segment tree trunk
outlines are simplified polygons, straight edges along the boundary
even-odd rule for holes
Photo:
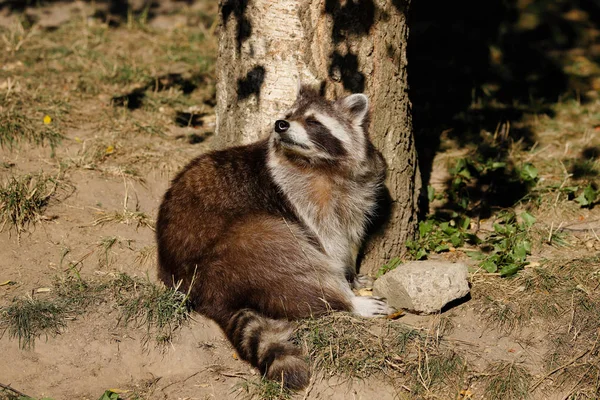
[[[298,80],[323,85],[326,96],[333,99],[350,93],[365,92],[371,100],[371,118],[370,133],[373,143],[383,154],[388,164],[387,186],[390,194],[391,206],[389,218],[384,231],[377,232],[365,247],[360,272],[374,272],[392,257],[404,254],[404,242],[411,238],[415,229],[420,181],[412,131],[410,107],[407,91],[407,72],[406,47],[408,36],[406,12],[409,1],[390,0],[222,0],[220,4],[220,36],[217,85],[217,139],[220,146],[251,142],[269,134],[272,123],[295,99]]]

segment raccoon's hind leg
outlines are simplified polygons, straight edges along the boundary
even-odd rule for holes
[[[224,329],[228,338],[234,346],[241,358],[249,362],[255,367],[268,379],[282,382],[287,387],[295,390],[304,388],[308,385],[310,374],[309,366],[303,358],[301,349],[290,341],[293,332],[293,328],[290,322],[282,320],[275,320],[264,317],[251,309],[243,309],[234,314]]]

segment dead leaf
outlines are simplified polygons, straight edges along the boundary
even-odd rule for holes
[[[386,316],[387,319],[394,320],[404,315],[404,311],[397,311],[397,312]]]
[[[131,391],[129,390],[120,389],[116,388],[113,388],[108,390],[114,393],[121,394],[129,393]]]

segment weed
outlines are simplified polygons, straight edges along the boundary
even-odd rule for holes
[[[170,288],[155,284],[147,280],[136,279],[121,273],[111,284],[112,290],[118,306],[122,313],[121,321],[126,325],[131,322],[135,322],[139,326],[146,325],[146,336],[144,340],[146,344],[152,335],[159,344],[169,343],[172,338],[172,333],[189,319],[191,307],[188,295],[180,292],[176,289]]]
[[[377,271],[376,277],[378,278],[388,272],[395,269],[396,267],[402,263],[401,259],[398,257],[394,257],[386,264],[379,268],[378,273]]]
[[[406,245],[411,255],[417,260],[425,258],[430,253],[437,253],[452,250],[463,245],[467,242],[475,244],[479,242],[477,236],[468,232],[470,224],[470,218],[466,217],[461,218],[456,213],[453,218],[446,222],[442,222],[434,218],[419,222],[419,237],[413,241],[408,241]]]
[[[242,390],[246,394],[249,399],[268,400],[288,400],[292,398],[293,392],[283,386],[280,382],[266,379],[255,380],[247,380],[236,386],[238,388]]]
[[[105,282],[88,281],[81,278],[75,268],[71,268],[68,274],[55,277],[54,282],[54,291],[58,300],[70,312],[77,314],[84,312],[88,306],[96,303],[105,302],[106,300],[102,294],[108,288],[109,284]]]
[[[457,209],[464,213],[471,212],[473,207],[483,210],[488,210],[492,205],[509,206],[519,200],[538,182],[538,169],[530,163],[525,163],[519,169],[506,161],[498,161],[497,156],[493,155],[486,156],[485,153],[476,153],[470,158],[464,158],[458,159],[455,165],[449,170],[451,177],[449,189],[447,193],[449,203],[455,205]],[[478,202],[473,203],[474,199]]]
[[[454,352],[449,350],[445,350],[436,354],[429,355],[425,350],[417,359],[417,363],[411,366],[409,370],[413,380],[411,393],[414,395],[425,393],[430,393],[435,388],[445,384],[458,383],[457,388],[461,384],[456,380],[462,381],[464,377],[464,373],[466,369],[466,364],[464,360]]]
[[[139,250],[137,255],[136,256],[135,261],[141,265],[146,265],[154,261],[156,254],[157,250],[156,245],[149,245],[151,246],[146,246]]]
[[[513,400],[525,399],[529,397],[529,390],[532,378],[527,369],[514,363],[499,362],[490,366],[486,372],[490,376],[486,379],[485,396],[486,399],[494,400],[515,399]]]
[[[48,204],[49,200],[55,192],[59,181],[55,178],[47,177],[42,174],[36,175],[25,175],[17,177],[11,177],[4,185],[0,187],[0,220],[2,224],[1,231],[8,222],[12,228],[16,229],[18,237],[30,224],[36,223],[39,219],[43,210]]]
[[[106,237],[102,237],[97,246],[102,250],[103,254],[101,258],[99,258],[99,266],[108,266],[110,263],[110,254],[111,250],[115,245],[124,246],[132,251],[131,244],[132,240],[128,239],[122,239],[115,236],[110,236]]]
[[[528,231],[531,226],[535,222],[535,218],[527,212],[521,214],[522,222],[518,222],[515,214],[511,212],[506,212],[499,215],[497,222],[493,224],[494,232],[486,238],[486,244],[494,247],[488,255],[478,252],[469,254],[476,259],[482,259],[480,266],[487,271],[491,273],[499,272],[504,277],[513,275],[523,268],[528,264],[526,260],[531,251],[531,243],[528,236]]]
[[[500,330],[507,333],[513,331],[516,327],[520,325],[525,317],[524,312],[519,306],[520,305],[512,302],[504,302],[487,297],[484,303],[485,305],[481,311],[486,321]]]
[[[579,196],[574,199],[582,207],[592,208],[600,194],[600,191],[596,187],[590,184],[584,188],[582,192]]]
[[[124,210],[122,211],[116,211],[109,214],[103,213],[104,215],[102,217],[98,218],[92,222],[92,226],[101,225],[111,222],[115,222],[124,224],[128,225],[132,223],[136,223],[136,229],[143,226],[150,228],[152,230],[154,230],[154,221],[145,213],[141,211],[136,211]]]
[[[444,389],[462,379],[460,371],[464,369],[464,361],[456,354],[445,349],[441,342],[443,325],[438,326],[430,332],[422,332],[394,322],[384,321],[367,321],[347,314],[336,313],[315,319],[308,319],[301,322],[296,334],[296,340],[306,348],[315,368],[328,375],[341,375],[350,378],[366,378],[373,375],[383,374],[394,379],[401,379],[417,393],[434,389],[441,393]]]
[[[7,330],[11,339],[18,338],[20,348],[32,348],[36,339],[45,334],[47,340],[48,335],[55,336],[61,332],[66,326],[65,319],[66,310],[63,305],[58,302],[29,297],[16,299],[9,305],[0,309],[0,326],[3,331],[3,335]]]
[[[59,144],[63,137],[53,126],[50,122],[41,124],[37,124],[30,118],[18,112],[0,112],[0,147],[7,147],[10,149],[22,142],[29,142],[38,145],[44,145],[48,144],[54,153],[55,147]]]

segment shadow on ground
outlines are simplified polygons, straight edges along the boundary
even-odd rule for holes
[[[444,138],[453,139],[459,146],[471,148],[474,156],[506,165],[493,173],[477,179],[472,188],[472,204],[488,203],[474,211],[480,214],[494,208],[511,206],[527,193],[528,186],[514,176],[516,168],[508,156],[508,145],[518,141],[526,150],[536,142],[535,134],[522,122],[526,114],[552,114],[551,106],[562,99],[574,97],[583,101],[593,96],[598,77],[592,72],[600,61],[600,47],[594,41],[600,27],[600,3],[581,0],[535,0],[527,2],[493,0],[484,2],[472,0],[457,3],[440,0],[422,0],[412,2],[409,18],[411,30],[408,48],[410,96],[413,103],[413,120],[424,189],[429,186],[434,156],[444,145]],[[421,207],[422,215],[428,213],[428,199],[422,195]],[[456,208],[457,204],[447,204],[448,209]]]

